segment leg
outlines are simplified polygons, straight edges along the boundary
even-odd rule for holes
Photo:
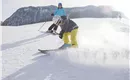
[[[56,24],[54,27],[55,32],[57,30],[58,26]]]
[[[71,41],[72,47],[78,47],[77,38],[76,40],[78,29],[75,29],[71,31]]]
[[[56,24],[52,24],[48,29],[48,30],[52,30],[52,29],[55,25]]]
[[[69,47],[71,47],[71,45],[69,41],[69,38],[70,32],[65,33],[63,34],[63,38],[62,38],[64,42],[64,44],[58,49],[65,49]]]
[[[68,32],[63,34],[63,38],[62,38],[65,44],[69,44],[70,43],[69,38],[70,33]]]
[[[53,33],[56,34],[58,34],[56,31],[58,27],[56,24],[53,29]]]

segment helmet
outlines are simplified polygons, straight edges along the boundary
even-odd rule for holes
[[[62,6],[62,3],[58,3],[58,6]]]
[[[62,19],[60,16],[57,15],[53,17],[53,23],[57,25],[59,25],[61,23]]]

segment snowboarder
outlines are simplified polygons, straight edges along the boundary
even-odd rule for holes
[[[62,16],[66,16],[66,14],[63,7],[62,8],[62,3],[60,3],[59,2],[58,7],[55,12],[50,15],[52,16],[56,16],[57,15]],[[50,27],[49,27],[47,32],[56,33],[56,31],[58,27],[59,26],[53,23]]]
[[[54,16],[53,20],[54,24],[58,26],[58,24],[61,28],[61,32],[60,30],[59,36],[62,40],[63,38],[64,43],[63,46],[60,47],[60,49],[62,49],[68,47],[74,47],[74,48],[78,47],[77,38],[76,40],[78,29],[78,28],[77,24],[73,21],[69,19],[65,16],[60,16],[62,17],[58,16]],[[69,38],[70,35],[70,40]]]

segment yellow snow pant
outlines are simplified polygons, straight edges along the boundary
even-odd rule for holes
[[[64,43],[69,44],[73,45],[71,46],[75,48],[78,47],[77,38],[76,40],[78,29],[75,29],[70,32],[66,32],[63,34],[63,38],[62,38],[64,42]],[[70,39],[69,37],[70,35]]]

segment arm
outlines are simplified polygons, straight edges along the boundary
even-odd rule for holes
[[[59,34],[59,38],[61,38],[62,40],[64,32],[62,29]]]
[[[54,15],[56,15],[58,11],[58,9],[56,9],[56,12],[55,10]]]
[[[63,26],[62,29],[64,32],[68,32],[69,22],[69,20],[65,20],[64,24],[61,26]]]
[[[63,8],[63,13],[66,17],[66,13],[64,9]]]
[[[51,14],[51,16],[53,16],[57,14],[58,10],[57,8],[54,12],[54,13]]]

